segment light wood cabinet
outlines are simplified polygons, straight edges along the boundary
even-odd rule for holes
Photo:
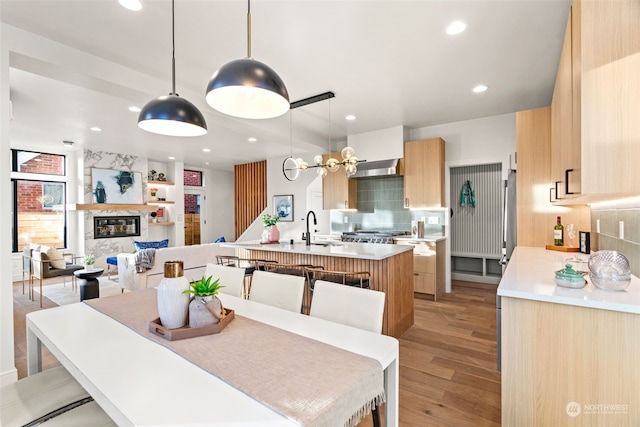
[[[413,141],[404,143],[404,185],[405,207],[410,208],[426,208],[441,207],[446,204],[444,184],[445,141],[441,138],[436,138],[425,140]]]
[[[502,426],[605,426],[610,427],[637,426],[640,419],[640,395],[637,391],[640,383],[640,370],[635,367],[640,354],[640,342],[637,338],[640,330],[640,314],[583,307],[503,296],[501,300],[502,378]]]
[[[347,178],[342,165],[339,170],[335,172],[328,172],[326,177],[323,180],[323,209],[327,210],[332,209],[357,209],[356,191],[357,187],[357,180]],[[340,153],[333,153],[330,155],[322,155],[324,164],[331,157],[338,159],[342,158]]]
[[[397,240],[398,244],[410,245],[414,247],[414,268],[413,274],[414,292],[424,294],[433,295],[435,301],[445,293],[445,241],[433,242],[406,240]]]
[[[640,159],[640,121],[638,117],[640,105],[640,4],[636,1],[604,0],[574,0],[567,28],[557,79],[552,106],[553,125],[552,130],[552,187],[559,180],[559,204],[586,203],[640,194],[640,181],[636,172]],[[582,193],[576,198],[574,193]]]
[[[581,42],[581,89],[582,171],[582,191],[587,194],[604,194],[635,195],[640,194],[640,181],[638,171],[640,157],[640,2],[615,0],[587,1],[576,2],[580,10]]]
[[[579,40],[579,35],[573,33],[573,27],[579,28],[578,20],[580,15],[572,10],[568,18],[563,46],[558,69],[551,108],[551,182],[553,189],[552,199],[556,200],[576,197],[581,191],[581,154],[579,124],[580,123],[579,108],[580,95],[579,90],[579,72],[574,74],[574,66],[579,69],[579,62],[574,62],[574,53],[579,59],[579,48],[574,49],[574,40]],[[578,80],[574,86],[574,78]]]

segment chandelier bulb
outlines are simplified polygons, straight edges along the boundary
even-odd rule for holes
[[[325,178],[327,175],[327,169],[324,167],[320,167],[317,172],[317,175],[323,178]]]
[[[323,161],[323,159],[322,155],[316,155],[313,160],[316,165],[321,165]]]
[[[339,168],[340,164],[337,160],[333,158],[329,158],[327,161],[326,165],[328,170],[331,172],[336,172]]]
[[[350,159],[351,157],[355,155],[355,151],[352,147],[348,146],[341,150],[341,152],[342,158],[346,160]]]
[[[349,177],[355,175],[355,174],[357,171],[357,167],[353,164],[349,164],[345,166],[345,171],[347,176]]]

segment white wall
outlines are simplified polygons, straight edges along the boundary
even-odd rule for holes
[[[206,219],[207,221],[206,234],[201,236],[203,242],[213,242],[220,236],[224,236],[227,241],[232,241],[235,233],[234,218],[234,174],[230,172],[210,170],[203,170],[204,174],[204,178],[206,199]]]
[[[17,371],[15,367],[14,353],[13,314],[13,292],[11,270],[12,265],[11,230],[12,220],[10,210],[6,204],[10,199],[10,163],[6,157],[10,151],[10,101],[9,78],[9,58],[8,37],[5,31],[5,27],[3,24],[0,28],[0,148],[3,160],[0,164],[0,193],[6,205],[0,211],[0,313],[2,313],[0,317],[0,385],[4,385],[17,380]]]

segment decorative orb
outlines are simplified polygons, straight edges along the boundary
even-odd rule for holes
[[[298,164],[298,168],[303,172],[306,172],[308,170],[309,166],[307,162],[303,161],[302,162]]]
[[[355,175],[356,171],[357,173],[357,168],[356,166],[352,164],[349,164],[345,166],[345,171],[347,176],[349,177]]]
[[[359,159],[357,157],[353,156],[348,159],[348,163],[352,165],[356,165],[358,163]]]
[[[346,146],[341,152],[343,159],[349,159],[353,156],[355,155],[355,151],[352,147]]]
[[[336,172],[339,168],[340,164],[337,160],[333,158],[329,158],[327,161],[326,165],[328,170],[331,172]]]
[[[323,161],[323,159],[322,155],[316,155],[313,160],[316,165],[321,165]]]
[[[323,177],[321,178],[325,178],[327,175],[327,169],[324,167],[322,167],[317,170],[317,175]]]

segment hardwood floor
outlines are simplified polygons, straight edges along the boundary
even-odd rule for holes
[[[430,427],[500,426],[501,408],[501,387],[500,374],[496,369],[496,335],[495,299],[497,286],[458,281],[453,281],[452,293],[444,295],[438,302],[415,297],[415,323],[400,339],[400,427]],[[17,281],[14,285],[14,324],[16,365],[19,378],[26,376],[26,355],[25,314],[39,309],[39,303],[30,301],[27,295],[22,295],[22,283]],[[45,369],[58,365],[57,360],[44,349],[43,354],[43,365]],[[54,303],[44,298],[43,303],[44,308],[56,307]],[[363,421],[359,426],[371,426],[370,418]]]

